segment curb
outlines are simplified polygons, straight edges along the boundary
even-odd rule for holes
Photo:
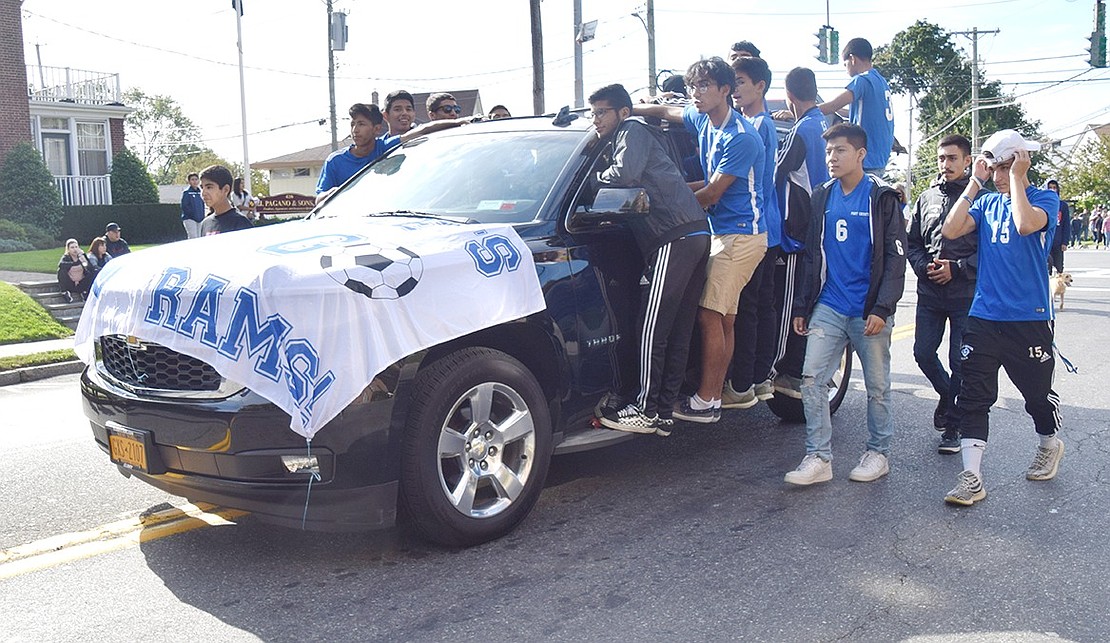
[[[9,371],[0,372],[0,386],[5,386],[49,378],[69,374],[79,373],[84,369],[84,364],[77,360],[58,363],[20,368]]]

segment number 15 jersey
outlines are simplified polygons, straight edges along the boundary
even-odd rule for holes
[[[1059,201],[1055,192],[1028,186],[1025,192],[1031,205],[1048,213],[1045,228],[1026,236],[1019,235],[1012,217],[1012,206],[1009,194],[989,193],[979,195],[969,211],[977,227],[979,242],[978,280],[969,315],[995,321],[1025,321],[1052,320],[1053,314],[1048,286],[1047,265],[1049,246],[1054,234]]]

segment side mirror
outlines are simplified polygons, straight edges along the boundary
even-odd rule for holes
[[[600,188],[591,207],[579,209],[585,220],[611,219],[617,217],[631,215],[647,215],[650,210],[650,199],[646,191],[642,188]]]

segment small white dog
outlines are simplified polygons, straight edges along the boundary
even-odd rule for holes
[[[1071,274],[1067,272],[1059,273],[1054,272],[1049,278],[1050,291],[1054,308],[1055,306],[1057,297],[1059,297],[1059,310],[1064,310],[1064,297],[1067,288],[1072,285],[1073,279]]]

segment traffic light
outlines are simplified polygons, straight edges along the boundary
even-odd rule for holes
[[[823,25],[815,35],[818,41],[815,47],[818,51],[817,59],[822,62],[828,64],[835,65],[839,63],[839,32],[828,25]]]
[[[1094,28],[1089,39],[1090,43],[1089,52],[1089,65],[1096,68],[1106,68],[1107,41],[1105,33],[1105,5],[1103,0],[1097,0],[1095,4],[1095,21]]]
[[[817,48],[818,52],[816,59],[824,63],[828,63],[828,41],[826,33],[830,28],[826,26],[822,26],[819,31],[815,35],[818,39],[815,48]]]

